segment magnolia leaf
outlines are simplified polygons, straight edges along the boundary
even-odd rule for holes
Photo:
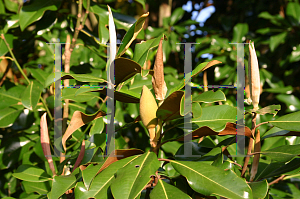
[[[69,125],[64,135],[63,136],[62,140],[62,144],[64,148],[65,152],[66,150],[66,143],[67,139],[71,136],[73,132],[82,126],[100,117],[102,117],[106,115],[106,113],[99,111],[94,114],[88,115],[83,113],[79,111],[75,111],[73,115]]]
[[[192,139],[196,139],[200,138],[204,136],[215,135],[237,135],[237,126],[235,123],[231,123],[227,122],[226,125],[225,129],[219,132],[212,129],[206,126],[199,128],[192,132]],[[245,131],[244,129],[245,134],[244,135],[251,138],[253,137],[250,129],[246,126],[245,127]],[[184,139],[184,137],[181,138],[177,140],[179,141],[183,141]]]
[[[180,112],[181,100],[184,94],[184,92],[182,91],[176,91],[166,98],[159,108],[158,109],[156,113],[156,116],[164,121],[171,120],[181,117]]]
[[[130,27],[130,28],[125,35],[120,46],[118,51],[117,56],[118,57],[122,56],[130,46],[131,44],[136,38],[141,30],[142,30],[145,23],[145,21],[149,14],[149,12],[144,14]]]
[[[269,121],[269,123],[277,127],[285,130],[294,131],[299,131],[300,127],[300,111],[285,115],[275,120],[271,121]]]

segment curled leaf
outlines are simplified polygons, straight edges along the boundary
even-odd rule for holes
[[[249,56],[248,73],[249,77],[250,95],[252,102],[254,111],[258,109],[259,100],[260,96],[260,82],[259,67],[256,52],[254,46],[254,42],[253,42],[249,44],[249,52],[250,52]]]
[[[76,161],[73,168],[72,172],[79,166],[84,156],[85,152],[85,140],[83,140],[82,143],[80,152]]]
[[[206,126],[204,126],[193,131],[192,134],[192,139],[196,139],[200,138],[204,136],[213,135],[236,135],[237,133],[236,128],[237,130],[237,127],[235,123],[233,123],[227,122],[226,125],[225,129],[219,132],[215,131],[210,128]],[[252,137],[251,130],[247,127],[245,125],[245,136],[250,137]],[[184,137],[180,138],[179,137],[178,141],[183,141],[184,139]]]
[[[41,141],[42,149],[44,153],[45,157],[47,160],[50,168],[54,176],[55,175],[56,175],[55,169],[51,153],[50,148],[50,141],[48,131],[46,116],[48,114],[46,113],[45,112],[41,118],[40,123]]]
[[[73,115],[70,123],[64,135],[63,134],[62,143],[63,147],[66,152],[66,140],[71,136],[73,132],[82,126],[90,122],[95,119],[99,118],[106,115],[107,114],[101,111],[98,111],[98,112],[92,115],[88,115],[83,113],[79,111],[75,111]]]
[[[154,89],[155,95],[157,100],[164,100],[165,96],[166,96],[167,90],[166,84],[164,80],[164,75],[163,56],[163,51],[162,42],[164,37],[162,37],[159,44],[156,56],[156,58],[154,66],[154,73],[152,79],[152,85]]]

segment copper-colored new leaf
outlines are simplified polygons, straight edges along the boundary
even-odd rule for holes
[[[117,85],[132,77],[133,76],[138,73],[141,73],[141,67],[139,64],[132,60],[125,58],[121,57],[116,59],[115,60],[114,64],[115,68],[115,71],[114,69],[115,75],[115,84]]]
[[[129,157],[134,155],[143,154],[144,152],[142,150],[138,149],[117,149],[119,150],[115,150],[113,154],[113,151],[106,160],[100,169],[97,174],[98,174],[110,165],[115,162],[124,158]]]
[[[220,132],[217,132],[206,126],[204,126],[192,132],[192,139],[196,139],[200,138],[204,136],[213,135],[235,135],[237,134],[236,129],[236,124],[234,123],[230,123],[228,121],[224,130]],[[252,137],[251,130],[247,127],[245,125],[245,136],[250,137]],[[180,138],[179,137],[178,141],[183,141],[184,139],[184,137]]]
[[[154,67],[154,74],[152,78],[152,85],[154,89],[155,95],[157,100],[164,100],[165,96],[166,96],[167,90],[166,84],[164,80],[164,74],[163,55],[163,49],[162,44],[164,37],[162,37],[159,44],[156,56]]]
[[[87,115],[79,111],[75,111],[73,115],[70,123],[64,135],[63,136],[62,140],[62,144],[64,148],[64,149],[66,153],[66,140],[71,136],[73,132],[82,126],[94,120],[95,119],[99,118],[106,115],[107,114],[101,111],[98,111],[96,114],[92,115]]]
[[[181,100],[184,94],[184,92],[182,91],[175,91],[164,100],[164,101],[158,109],[156,114],[158,118],[162,119],[163,121],[176,119],[177,118],[181,117],[180,112]]]
[[[217,60],[213,60],[209,62],[201,71],[204,71],[212,66],[217,65],[215,64],[223,63]]]
[[[46,113],[45,112],[41,118],[40,123],[41,143],[42,149],[44,153],[45,157],[47,160],[50,168],[53,174],[53,175],[57,175],[56,174],[52,157],[50,149],[50,141],[48,131],[46,116],[48,114]]]
[[[73,168],[72,172],[79,166],[84,156],[85,152],[85,140],[82,141],[81,149],[79,155],[80,156],[78,156]]]

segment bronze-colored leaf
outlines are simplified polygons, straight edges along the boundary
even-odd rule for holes
[[[82,141],[81,149],[79,155],[80,156],[78,156],[73,168],[72,172],[79,166],[84,156],[85,152],[85,140]]]
[[[94,120],[95,119],[102,117],[106,115],[107,114],[101,111],[98,111],[98,112],[92,115],[88,115],[83,113],[79,111],[75,111],[71,119],[71,121],[64,135],[63,136],[62,140],[62,144],[64,148],[64,149],[66,153],[66,140],[71,136],[73,132],[82,126]]]
[[[193,131],[192,134],[192,139],[196,139],[200,138],[204,136],[213,135],[236,135],[236,125],[235,123],[231,123],[227,122],[224,130],[220,132],[217,132],[206,126],[204,126]],[[252,137],[251,130],[247,127],[245,125],[245,136],[250,137]],[[178,141],[183,141],[184,139],[184,137],[180,138],[179,137]]]
[[[53,174],[53,175],[57,175],[56,174],[52,157],[50,149],[50,141],[48,131],[46,116],[48,114],[46,113],[45,112],[41,118],[40,123],[41,142],[42,149],[44,153],[45,157],[47,160],[50,168]]]
[[[158,109],[156,115],[159,118],[164,121],[168,120],[172,120],[181,117],[180,112],[180,110],[181,100],[184,94],[184,92],[182,91],[175,91],[164,100],[164,101]]]
[[[166,96],[167,90],[166,84],[164,80],[164,74],[163,55],[163,49],[162,44],[164,37],[162,37],[159,44],[157,52],[153,70],[154,70],[154,74],[152,77],[152,84],[155,94],[157,100],[164,100],[165,96]]]
[[[140,101],[139,97],[136,95],[139,95],[131,91],[125,91],[128,93],[126,93],[121,90],[122,91],[114,91],[114,99],[121,102],[128,103],[139,103]],[[107,90],[105,87],[104,89],[93,91],[94,92],[100,92],[102,94],[107,95]]]
[[[117,85],[132,77],[133,76],[138,73],[141,73],[141,67],[139,64],[132,60],[125,58],[122,57],[115,59],[114,66],[115,64],[115,84]]]
[[[115,162],[124,158],[129,157],[134,155],[143,154],[144,152],[142,150],[138,149],[117,149],[119,150],[114,150],[114,154],[113,151],[106,160],[100,169],[97,174],[98,174],[110,165]]]

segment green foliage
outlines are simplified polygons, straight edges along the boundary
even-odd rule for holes
[[[48,1],[23,1],[2,0],[0,4],[0,73],[1,77],[0,86],[0,198],[81,198],[115,198],[142,199],[155,198],[299,198],[300,159],[299,154],[300,138],[300,89],[299,84],[300,44],[300,5],[298,1],[275,1],[274,5],[265,5],[265,1],[256,4],[247,1],[225,5],[215,1],[216,12],[201,26],[191,19],[189,14],[180,7],[173,8],[169,17],[164,17],[161,26],[157,26],[158,7],[164,8],[160,2],[139,0],[131,1],[100,1],[80,0],[76,2],[52,0]],[[237,124],[236,90],[228,88],[217,88],[204,92],[205,79],[211,85],[236,85],[237,46],[228,42],[246,42],[250,40],[255,41],[260,68],[260,78],[262,90],[259,110],[255,110],[245,103],[245,151],[250,155],[260,156],[258,163],[251,157],[249,163],[247,158],[237,156],[236,129],[241,129]],[[143,126],[139,114],[139,103],[143,86],[152,87],[153,66],[159,42],[163,36],[164,79],[168,90],[165,100],[160,101],[156,116],[163,125],[157,147],[150,146],[148,129]],[[115,67],[114,76],[114,124],[114,148],[108,155],[109,139],[106,134],[111,113],[106,104],[109,90],[107,72],[111,67]],[[183,68],[185,57],[184,46],[177,44],[186,42],[202,43],[193,47],[191,83],[187,85]],[[53,71],[54,60],[65,64],[67,57],[67,45],[62,45],[62,57],[58,58],[53,43],[66,43],[68,35],[72,35],[70,69],[64,66],[61,72]],[[55,101],[59,98],[67,113],[61,119],[62,127],[52,118],[57,111]],[[192,86],[191,114],[185,111],[186,95],[184,86]],[[53,90],[57,82],[64,86],[67,79],[70,85],[61,89],[61,96],[54,96]],[[41,133],[49,134],[50,155],[45,149],[45,142],[41,143]],[[107,51],[115,52],[113,64],[108,61]],[[106,42],[116,40],[122,43],[118,46],[108,46]],[[58,138],[55,132],[59,126],[65,135]],[[55,176],[50,168],[49,158],[52,154]],[[41,117],[47,111],[47,125],[41,121]],[[201,56],[207,52],[213,56],[213,60]],[[111,7],[112,15],[108,14],[107,3]],[[226,10],[235,8],[235,12],[228,14]],[[193,140],[187,143],[182,140],[189,137]],[[249,94],[246,83],[245,100]],[[254,181],[249,181],[255,171]],[[203,33],[192,36],[198,30]],[[192,116],[190,121],[185,120],[188,116]],[[247,151],[247,145],[254,149]],[[144,14],[147,7],[150,13]],[[190,131],[184,128],[191,125]],[[191,25],[197,25],[194,31]],[[248,49],[245,54],[248,59]]]

